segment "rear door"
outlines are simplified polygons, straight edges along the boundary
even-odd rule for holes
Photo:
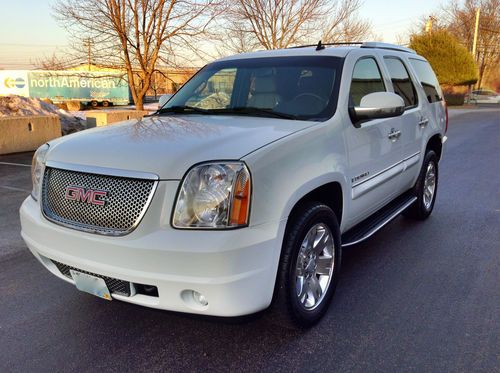
[[[426,122],[420,126],[422,130],[422,138],[420,144],[421,157],[418,165],[420,166],[424,157],[425,148],[429,139],[436,134],[444,135],[446,131],[446,105],[444,101],[442,91],[436,76],[433,71],[429,63],[421,57],[417,56],[407,56],[406,60],[413,76],[416,78],[417,84],[416,84],[420,102],[420,106],[422,114],[422,120]],[[413,179],[408,187],[412,186],[418,176],[416,172]]]
[[[404,165],[403,171],[401,177],[401,188],[404,190],[408,189],[413,185],[416,174],[418,175],[421,156],[421,146],[423,139],[423,135],[429,122],[429,118],[422,112],[421,103],[419,103],[415,82],[410,75],[409,69],[404,61],[398,55],[384,55],[384,64],[391,82],[391,90],[402,98],[405,104],[405,110],[403,114],[400,118],[401,122],[401,142]]]
[[[398,195],[400,186],[400,176],[402,169],[402,149],[400,139],[390,135],[401,131],[401,118],[394,118],[376,119],[365,122],[358,126],[351,123],[347,126],[346,137],[349,165],[348,173],[351,184],[351,220],[347,224],[352,225],[364,219]],[[387,82],[384,78],[379,57],[375,53],[371,55],[365,55],[357,58],[353,66],[348,101],[350,106],[359,106],[362,97],[373,92],[387,91]],[[349,57],[354,58],[355,52]]]

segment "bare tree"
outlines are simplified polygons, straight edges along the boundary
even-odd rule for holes
[[[329,16],[323,26],[322,40],[329,43],[344,42],[357,42],[364,41],[372,35],[371,28],[371,24],[367,21],[360,18],[357,13],[361,5],[360,0],[346,0],[342,1],[334,2],[332,11],[329,12]]]
[[[170,63],[181,45],[185,47],[193,44],[195,39],[204,37],[208,32],[208,27],[220,10],[219,0],[72,0],[58,0],[54,6],[54,12],[57,20],[70,32],[75,43],[73,50],[82,60],[92,46],[90,59],[95,64],[124,69],[127,74],[132,96],[137,109],[142,110],[144,97],[150,87],[153,75],[159,62]]]
[[[230,5],[228,15],[232,30],[240,30],[242,36],[250,35],[260,47],[267,49],[276,49],[285,48],[300,41],[305,38],[310,31],[313,30],[313,25],[321,16],[325,14],[328,2],[327,0],[310,0],[306,1],[294,0],[236,0]]]
[[[451,3],[443,8],[441,24],[456,37],[471,51],[473,43],[475,23],[476,11],[480,7],[479,29],[476,56],[474,56],[477,62],[479,69],[479,78],[476,86],[481,87],[484,78],[487,73],[492,72],[498,73],[498,65],[500,62],[500,0],[467,0],[460,2],[453,0]]]
[[[68,60],[60,57],[53,53],[52,55],[41,58],[36,59],[33,63],[38,69],[45,70],[64,70],[72,64]]]
[[[50,56],[47,56],[30,61],[37,69],[44,70],[64,70],[70,67],[75,65],[75,61],[68,58],[62,57],[53,52]]]
[[[246,29],[244,22],[237,19],[229,19],[225,25],[227,32],[224,34],[220,35],[223,39],[223,45],[222,52],[219,53],[222,57],[225,53],[225,49],[231,53],[238,54],[253,51],[259,48],[260,44],[257,38],[255,38],[254,33]]]
[[[268,49],[275,49],[284,48],[306,42],[314,42],[320,39],[331,42],[360,40],[370,33],[370,25],[366,22],[357,18],[356,12],[360,5],[360,0],[236,0],[231,3],[226,14],[228,37],[224,44],[232,51],[237,53],[261,48]]]

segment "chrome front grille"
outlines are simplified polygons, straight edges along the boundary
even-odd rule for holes
[[[154,180],[96,174],[50,167],[46,167],[42,187],[42,210],[45,217],[54,222],[78,230],[108,235],[123,235],[132,231],[140,221],[146,210],[152,198],[157,182]],[[88,199],[73,200],[67,198],[67,187],[81,189],[85,193],[90,190],[107,192],[102,205],[89,203]]]

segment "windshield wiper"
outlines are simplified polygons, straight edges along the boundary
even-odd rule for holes
[[[189,112],[210,115],[224,114],[241,115],[256,115],[279,118],[284,119],[290,119],[295,120],[299,119],[297,116],[290,114],[275,111],[271,109],[263,108],[240,106],[242,107],[238,107],[219,109],[204,109],[196,107],[183,105],[181,106],[173,106],[160,109],[152,115],[159,115],[167,113],[187,113]]]
[[[250,107],[243,106],[241,107],[237,107],[222,109],[215,110],[216,113],[232,114],[239,115],[261,115],[270,117],[274,117],[284,119],[290,119],[295,120],[300,119],[296,115],[279,112],[275,111],[271,109],[264,108]]]
[[[199,108],[191,106],[181,105],[183,106],[177,105],[179,106],[174,106],[163,108],[157,111],[155,114],[174,113],[184,113],[191,112],[203,114],[213,114],[210,110]]]

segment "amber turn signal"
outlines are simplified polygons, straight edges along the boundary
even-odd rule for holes
[[[245,169],[238,175],[234,189],[231,207],[230,225],[235,226],[247,225],[248,223],[249,212],[250,196],[250,178]]]

